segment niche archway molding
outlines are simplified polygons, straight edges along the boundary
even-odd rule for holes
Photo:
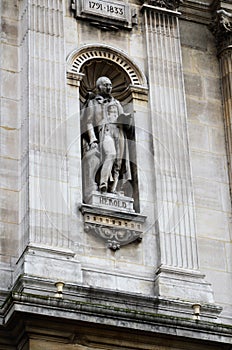
[[[130,79],[131,85],[146,88],[147,86],[146,78],[138,66],[124,52],[115,48],[111,46],[105,45],[85,45],[78,49],[73,50],[68,56],[67,59],[67,73],[79,74],[81,73],[81,69],[84,64],[94,59],[102,59],[110,61],[118,65],[123,69]]]
[[[67,57],[67,80],[68,84],[80,87],[80,81],[86,78],[84,73],[83,75],[83,66],[89,65],[93,62],[99,62],[101,61],[118,68],[127,78],[127,88],[115,94],[116,98],[125,100],[133,95],[141,100],[147,100],[148,91],[146,78],[144,74],[135,62],[124,52],[111,46],[105,45],[100,45],[95,44],[91,45],[85,45],[78,49],[73,50]],[[79,92],[80,98],[83,98],[81,89]]]

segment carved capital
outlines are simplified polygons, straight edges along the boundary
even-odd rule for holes
[[[176,10],[180,5],[183,1],[184,0],[146,0],[141,2],[145,5],[149,5],[166,9],[171,10]]]
[[[67,75],[66,73],[67,78],[67,82],[70,86],[71,85],[79,87],[80,85],[80,83],[84,76],[84,74],[80,73],[70,72],[72,71],[67,71]]]
[[[228,12],[223,9],[220,9],[216,11],[216,15],[212,24],[211,25],[211,29],[215,36],[217,41],[218,52],[220,53],[224,50],[230,48],[232,49],[232,13]]]

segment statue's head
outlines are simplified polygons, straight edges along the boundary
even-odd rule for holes
[[[110,96],[111,94],[112,88],[112,84],[110,79],[104,76],[103,77],[99,77],[96,82],[96,86],[99,93],[104,96]]]

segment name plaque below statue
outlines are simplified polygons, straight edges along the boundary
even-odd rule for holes
[[[133,202],[134,202],[133,198],[122,195],[116,194],[106,193],[102,193],[95,191],[93,191],[89,203],[89,204],[101,207],[103,208],[112,209],[125,212],[131,213],[135,212],[133,208]]]

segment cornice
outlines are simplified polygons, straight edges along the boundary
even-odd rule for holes
[[[12,292],[0,311],[0,315],[3,321],[0,325],[0,333],[3,328],[7,331],[7,325],[11,330],[15,327],[14,323],[19,323],[18,320],[23,319],[23,315],[27,315],[27,319],[35,318],[44,320],[48,316],[50,328],[52,322],[56,320],[65,320],[66,332],[69,322],[88,322],[96,325],[109,325],[132,331],[145,331],[150,333],[150,335],[176,336],[180,339],[188,339],[200,341],[207,339],[207,345],[211,342],[217,343],[219,347],[223,344],[228,346],[232,344],[231,336],[232,328],[218,323],[201,321],[197,322],[193,320],[190,313],[187,317],[180,316],[176,317],[172,315],[159,314],[160,306],[163,310],[167,305],[172,305],[172,301],[153,297],[109,291],[103,289],[66,285],[66,293],[62,299],[57,298],[53,296],[33,294],[22,292]],[[178,301],[173,301],[173,307],[178,308],[185,308],[191,310],[191,305],[180,300]],[[207,313],[209,311],[208,305],[204,305]]]
[[[180,5],[183,1],[184,0],[141,0],[141,3],[144,5],[148,5],[164,9],[169,10],[175,11]]]
[[[212,19],[211,6],[211,2],[209,1],[203,1],[185,0],[180,6],[179,11],[182,13],[181,18],[185,20],[202,24],[208,25],[211,23]]]

